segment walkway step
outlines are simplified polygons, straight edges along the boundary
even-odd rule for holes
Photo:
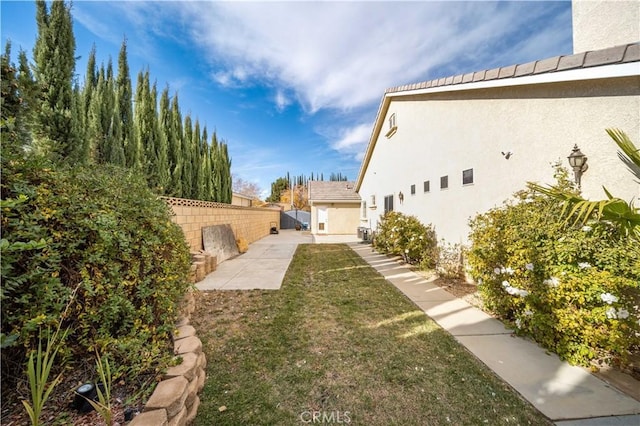
[[[537,409],[560,426],[631,425],[640,425],[640,402],[613,388],[581,367],[573,366],[559,359],[557,355],[549,353],[533,342],[516,336],[500,322],[479,309],[452,295],[400,263],[396,259],[374,252],[369,245],[350,244],[353,250],[401,291],[439,325],[450,333],[473,354],[524,397]]]

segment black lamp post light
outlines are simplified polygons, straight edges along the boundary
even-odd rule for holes
[[[573,169],[574,174],[575,182],[578,188],[582,187],[581,186],[581,179],[582,175],[588,168],[587,162],[587,158],[580,150],[576,143],[571,153],[568,157],[567,156],[570,165]]]

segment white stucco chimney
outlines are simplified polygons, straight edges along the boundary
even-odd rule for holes
[[[640,41],[640,0],[572,0],[573,42],[573,52],[576,53],[607,48],[619,45]]]

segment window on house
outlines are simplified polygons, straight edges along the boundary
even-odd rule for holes
[[[394,135],[397,130],[396,116],[395,112],[389,116],[388,122],[389,124],[389,129],[386,134],[385,137],[390,138]]]
[[[374,208],[375,208],[376,204],[376,197],[375,195],[371,195],[371,207]]]
[[[363,200],[361,203],[361,218],[367,218],[367,205],[366,201]]]
[[[411,195],[415,195],[416,191],[416,185],[414,184],[412,184],[410,189]]]
[[[442,176],[440,179],[440,188],[443,189],[447,189],[448,187],[448,175],[446,176]]]
[[[392,195],[387,195],[386,197],[385,195],[384,208],[384,212],[386,213],[390,211],[394,211],[393,210],[394,199],[393,201],[394,196]]]
[[[424,191],[425,193],[430,192],[430,181],[424,181],[423,185],[424,189]]]
[[[474,183],[473,169],[467,169],[462,172],[462,181],[463,185],[470,184]]]

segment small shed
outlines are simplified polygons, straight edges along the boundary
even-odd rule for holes
[[[355,182],[349,181],[309,181],[309,203],[311,207],[311,234],[318,234],[345,235],[355,235],[360,222],[361,200],[360,196],[355,190]]]

